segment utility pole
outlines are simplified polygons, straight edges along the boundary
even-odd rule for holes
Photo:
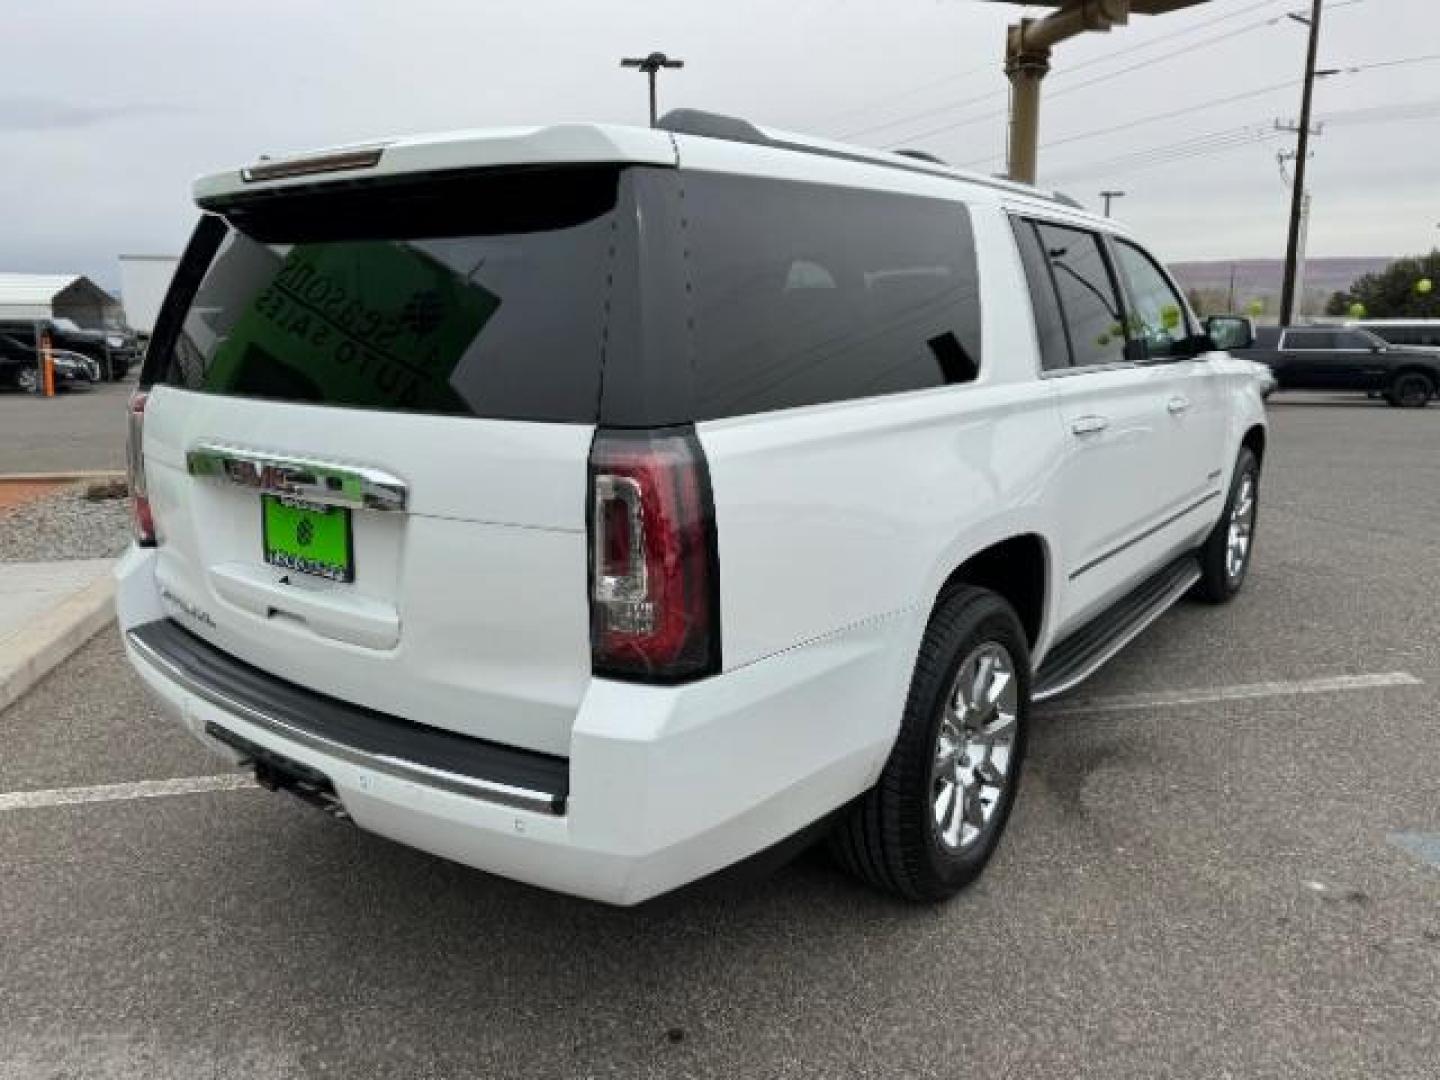
[[[1305,186],[1317,58],[1323,6],[1323,0],[1312,0],[1312,10],[1309,20],[1309,37],[1299,127],[1296,164],[1292,194],[1284,280],[1281,299],[1280,326],[1291,324],[1294,313],[1297,259],[1300,251],[1305,197]]]
[[[1308,232],[1311,215],[1312,195],[1306,190],[1301,199],[1301,218],[1294,274],[1294,299],[1295,315],[1304,318],[1306,267],[1306,253],[1308,242]]]
[[[1301,195],[1301,222],[1294,266],[1294,315],[1304,318],[1306,261],[1308,243],[1308,233],[1312,207],[1312,193],[1307,189]],[[1295,159],[1295,152],[1283,151],[1277,155],[1283,177],[1288,186],[1292,179],[1286,170],[1286,163]],[[1298,134],[1299,129],[1297,125],[1277,120],[1276,130]],[[1309,134],[1315,138],[1323,134],[1323,124],[1316,124]],[[1317,72],[1317,78],[1334,73],[1329,71]]]
[[[648,76],[649,102],[649,123],[652,128],[656,126],[658,118],[657,99],[657,74],[662,69],[678,69],[684,67],[684,61],[667,57],[664,53],[655,51],[642,58],[624,58],[621,62],[621,67],[637,69]]]
[[[1108,219],[1111,215],[1112,200],[1126,196],[1127,192],[1119,190],[1106,190],[1099,193],[1104,200],[1104,214]]]

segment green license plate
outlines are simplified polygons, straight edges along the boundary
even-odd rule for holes
[[[354,581],[350,509],[325,506],[269,495],[262,495],[262,528],[264,559],[271,565],[340,582]]]

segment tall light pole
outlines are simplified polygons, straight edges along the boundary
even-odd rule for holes
[[[1111,208],[1113,199],[1122,198],[1128,193],[1120,190],[1106,190],[1099,193],[1104,200],[1104,214],[1107,218],[1111,216]]]
[[[648,75],[649,93],[649,121],[652,128],[656,126],[658,117],[657,104],[657,74],[662,69],[678,69],[684,67],[684,61],[667,57],[664,53],[656,51],[643,58],[624,58],[621,62],[622,67],[636,69]]]
[[[1297,258],[1300,249],[1313,99],[1323,0],[1312,0],[1312,10],[1309,19],[1309,36],[1299,129],[1283,286],[1280,311],[1280,325],[1285,326],[1291,323],[1294,314]],[[1295,17],[1300,21],[1304,21],[1304,17]]]

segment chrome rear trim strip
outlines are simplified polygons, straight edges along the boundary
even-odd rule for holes
[[[217,443],[203,442],[191,447],[186,456],[187,470],[191,476],[235,484],[312,503],[373,511],[404,511],[408,503],[408,487],[402,479],[380,469],[302,457],[293,457]]]
[[[244,721],[296,744],[355,765],[429,787],[494,803],[552,815],[564,814],[564,800],[556,795],[446,771],[387,755],[368,753],[301,729],[246,703],[238,701],[195,678],[131,632],[126,633],[127,642],[140,658],[187,691]]]

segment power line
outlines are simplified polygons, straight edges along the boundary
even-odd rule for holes
[[[1205,156],[1278,138],[1282,133],[1269,126],[1248,125],[1242,127],[1214,132],[1100,161],[1075,166],[1057,171],[1054,176],[1067,176],[1080,175],[1101,170],[1121,170],[1133,171],[1196,157]]]
[[[956,102],[950,102],[899,118],[844,132],[838,138],[849,139],[894,127],[985,101],[1005,98],[1009,92],[1003,89]],[[1283,0],[1261,0],[1247,6],[1209,20],[1155,38],[1129,49],[1130,54],[1142,51],[1278,3]],[[1056,81],[1065,79],[1074,73],[1099,64],[1112,63],[1117,59],[1112,55],[1104,55],[1079,63],[1056,75]],[[1187,51],[1203,48],[1212,43],[1236,35],[1231,33],[1187,47]],[[1267,19],[1241,28],[1237,33],[1260,26],[1273,24],[1275,20]],[[922,138],[934,132],[925,132],[908,138]],[[1175,55],[1170,51],[1153,62]],[[1103,76],[1091,81],[1101,81],[1111,76]],[[1065,90],[1079,89],[1078,85]]]
[[[1440,112],[1440,98],[1426,101],[1410,102],[1368,107],[1326,114],[1319,119],[1327,125],[1345,125],[1361,123],[1376,124],[1424,119],[1430,118]]]
[[[1181,54],[1189,55],[1211,46],[1225,42],[1257,28],[1274,24],[1277,19],[1265,19],[1239,27],[1227,32],[1187,46],[1182,50],[1173,50],[1147,60],[1127,65],[1072,85],[1065,85],[1049,94],[1050,100],[1157,64]],[[907,141],[918,140],[993,118],[998,119],[1004,116],[1003,110],[944,124],[905,137]],[[986,99],[1006,96],[1005,90],[982,98],[977,98],[962,104],[973,104]],[[910,119],[948,110],[943,108],[916,115]]]
[[[1121,124],[1094,129],[1042,144],[1041,148],[1046,150],[1086,139],[1113,134],[1151,123],[1169,119],[1272,93],[1293,87],[1300,80],[1288,80],[1276,84],[1216,99],[1212,99],[1189,106],[1146,116]],[[968,168],[1003,159],[1005,155],[999,154],[965,163],[961,167]]]
[[[1043,144],[1043,150],[1050,148],[1126,130],[1149,123],[1171,118],[1270,93],[1296,85],[1301,80],[1289,80],[1265,87],[1199,103],[1179,109],[1146,116],[1118,125],[1095,129]],[[1440,61],[1440,53],[1372,62],[1340,69],[1346,75],[1399,66]],[[1384,117],[1397,106],[1378,106],[1370,108],[1327,115],[1326,122],[1345,123],[1361,123],[1360,114]],[[961,168],[975,168],[996,160],[1003,160],[1003,155],[993,155],[964,163]],[[1416,107],[1429,106],[1428,102],[1419,102]],[[1410,103],[1400,103],[1400,107],[1408,107]],[[1347,119],[1353,114],[1356,119]]]
[[[1099,161],[1082,164],[1056,171],[1055,176],[1083,175],[1097,171],[1123,168],[1130,172],[1263,143],[1286,133],[1267,127],[1252,125],[1212,133]],[[1327,125],[1363,124],[1373,126],[1430,119],[1440,114],[1440,99],[1423,100],[1347,110],[1323,115],[1317,119]]]
[[[863,105],[828,116],[827,121],[837,121],[882,109],[901,100],[905,100],[947,84],[962,82],[978,74],[993,72],[998,68],[994,62],[987,62],[959,73],[954,74],[871,101]]]
[[[843,133],[837,137],[841,139],[850,139],[888,128],[902,125],[924,118],[982,102],[1007,97],[1009,90],[999,90],[981,95],[958,102],[952,102],[898,119]]]

